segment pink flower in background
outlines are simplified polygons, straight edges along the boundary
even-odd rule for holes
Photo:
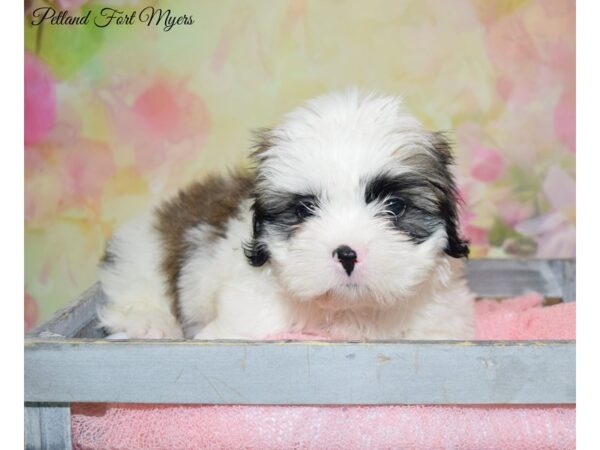
[[[35,326],[38,320],[39,311],[38,305],[35,299],[25,290],[24,295],[24,320],[25,332],[29,331],[33,326]]]
[[[514,85],[513,81],[507,76],[502,75],[497,78],[496,84],[496,89],[503,101],[508,101],[512,92]]]
[[[511,227],[528,218],[533,214],[533,207],[530,201],[518,201],[514,199],[514,193],[509,192],[506,199],[502,200],[498,203],[498,214],[507,225]]]
[[[537,110],[541,102],[547,102],[548,92],[555,92],[565,86],[575,86],[575,6],[574,2],[564,2],[539,0],[541,1],[493,2],[476,2],[475,8],[484,19],[483,24],[485,31],[485,47],[494,72],[497,92],[505,103],[505,108],[518,116],[526,115],[528,111],[545,116],[552,113],[549,109]]]
[[[153,170],[159,168],[165,163],[189,160],[195,157],[206,141],[210,127],[210,114],[203,99],[193,91],[188,89],[184,82],[176,80],[166,81],[156,80],[138,96],[130,108],[117,102],[113,102],[117,124],[126,138],[133,141],[137,166],[145,171]]]
[[[115,7],[132,5],[136,4],[139,0],[95,0],[91,2],[88,0],[56,0],[57,7],[62,10],[72,10],[80,7],[86,3],[94,3],[99,4],[103,6],[111,6]]]
[[[545,13],[549,17],[554,17],[563,18],[565,15],[572,14],[574,7],[573,1],[567,0],[555,0],[551,1],[541,0],[537,0],[537,4],[542,7]]]
[[[471,244],[476,245],[484,245],[488,243],[488,236],[489,230],[476,225],[473,223],[476,218],[476,214],[471,209],[473,201],[473,189],[476,187],[474,183],[468,181],[461,184],[458,189],[459,199],[461,206],[459,210],[459,220],[461,231]]]
[[[563,93],[554,111],[554,126],[557,135],[561,141],[563,141],[571,152],[575,152],[576,148],[576,121],[575,98],[575,91]]]
[[[28,223],[43,227],[52,222],[60,212],[73,207],[83,210],[96,209],[100,206],[103,194],[107,184],[117,172],[117,166],[110,148],[106,143],[80,137],[76,135],[71,136],[67,139],[58,132],[53,134],[53,143],[30,149],[29,153],[36,154],[42,149],[44,154],[38,157],[43,160],[35,170],[30,169],[31,173],[27,175],[25,186],[25,218]]]
[[[478,146],[473,149],[473,161],[471,167],[471,175],[475,178],[481,181],[488,182],[494,181],[501,177],[505,169],[505,164],[504,159],[498,151],[481,146]]]
[[[543,183],[543,190],[552,207],[553,210],[562,212],[569,214],[575,209],[576,195],[576,188],[575,181],[564,169],[557,165],[552,165],[548,171]]]
[[[76,9],[83,5],[83,4],[87,3],[88,0],[56,0],[57,7],[61,10],[71,10]]]
[[[62,151],[60,164],[61,178],[63,187],[62,198],[66,205],[81,202],[99,201],[104,185],[116,173],[116,166],[110,148],[103,143],[86,139],[78,139],[70,146]]]
[[[489,22],[486,26],[485,44],[489,60],[493,64],[497,79],[497,88],[504,100],[511,99],[520,105],[528,103],[535,98],[537,79],[535,75],[540,64],[540,52],[530,31],[525,17],[518,14],[508,14]]]
[[[24,137],[25,145],[34,145],[43,140],[54,127],[56,118],[56,106],[55,81],[51,75],[47,66],[33,54],[25,51],[24,84]]]
[[[484,245],[488,243],[488,238],[489,230],[470,224],[466,224],[462,228],[464,235],[470,244],[477,245]]]
[[[181,123],[182,110],[176,101],[177,92],[163,84],[156,83],[143,92],[136,99],[133,106],[133,111],[138,114],[149,132],[158,137],[170,137],[176,135],[179,131],[179,127]]]
[[[547,171],[542,190],[551,206],[551,212],[516,224],[515,229],[521,233],[535,238],[538,244],[537,257],[553,258],[562,257],[566,258],[575,257],[575,182],[560,166],[553,166]]]

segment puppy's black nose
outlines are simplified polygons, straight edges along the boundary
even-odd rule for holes
[[[338,258],[348,276],[350,276],[352,272],[357,261],[357,254],[353,249],[346,245],[341,245],[333,252],[333,256]]]

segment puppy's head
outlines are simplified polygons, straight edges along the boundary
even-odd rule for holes
[[[409,294],[425,280],[443,254],[458,258],[468,256],[468,248],[457,229],[457,194],[450,168],[452,161],[449,145],[443,135],[423,130],[419,122],[403,111],[399,98],[371,95],[363,96],[353,90],[319,97],[286,115],[278,127],[260,132],[255,157],[257,165],[257,181],[254,200],[253,239],[246,245],[246,255],[252,265],[259,266],[269,262],[283,286],[299,299],[322,301],[337,308],[352,307],[370,302],[390,304]]]

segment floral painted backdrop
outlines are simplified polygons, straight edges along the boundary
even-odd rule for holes
[[[317,0],[139,1],[31,0],[25,2],[25,207],[26,235],[25,328],[31,327],[93,283],[96,263],[111,229],[192,179],[211,171],[245,164],[251,129],[273,124],[281,114],[310,96],[351,85],[402,95],[408,107],[428,128],[453,131],[458,163],[457,174],[466,206],[462,219],[463,229],[472,242],[472,257],[573,257],[575,252],[575,2],[554,0],[352,1]],[[105,27],[44,22],[32,26],[34,9],[51,5],[73,16],[98,15],[105,6],[130,14],[147,6],[171,9],[173,14],[192,16],[195,23],[175,25],[167,32],[162,25],[112,23]]]

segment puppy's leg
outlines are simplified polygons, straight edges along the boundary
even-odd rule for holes
[[[152,215],[148,214],[124,225],[118,230],[107,244],[106,251],[98,270],[98,276],[107,301],[98,311],[100,325],[112,333],[125,331],[129,338],[180,338],[184,335],[172,311],[172,303],[166,292],[166,287],[163,275],[159,268],[162,260],[159,236],[153,226]]]
[[[215,295],[216,309],[218,313],[214,319],[208,322],[206,326],[194,335],[194,339],[208,340],[213,339],[234,339],[259,340],[291,330],[295,319],[290,302],[281,294],[271,274],[263,273],[257,274],[257,269],[249,266],[243,261],[234,269],[235,276],[230,279],[223,281],[221,289]]]

